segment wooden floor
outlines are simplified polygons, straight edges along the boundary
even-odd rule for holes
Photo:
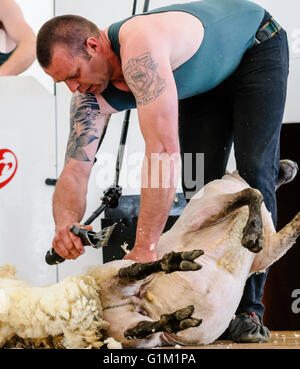
[[[183,346],[167,347],[163,347],[164,349],[169,348],[195,349],[300,349],[300,331],[272,331],[271,334],[270,339],[268,343],[261,343],[245,344],[235,343],[231,341],[223,340],[218,340],[211,344],[202,346]]]

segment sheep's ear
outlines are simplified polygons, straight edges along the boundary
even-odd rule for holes
[[[7,314],[9,310],[10,300],[10,299],[5,290],[1,289],[0,290],[0,314]]]

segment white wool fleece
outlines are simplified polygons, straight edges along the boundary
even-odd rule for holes
[[[66,277],[63,281],[57,284],[45,287],[30,287],[25,283],[16,279],[6,278],[0,278],[0,347],[15,335],[17,335],[22,338],[42,338],[50,336],[64,335],[64,346],[68,348],[78,348],[85,347],[102,337],[99,333],[100,329],[107,329],[109,324],[102,320],[102,308],[98,293],[97,294],[98,287],[93,277],[82,275]]]

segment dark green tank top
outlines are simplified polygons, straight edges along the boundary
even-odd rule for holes
[[[9,53],[1,53],[0,51],[0,65],[2,65],[11,55],[14,51],[14,50]]]
[[[244,54],[249,48],[253,46],[256,32],[264,16],[264,9],[258,5],[247,0],[204,0],[183,4],[176,4],[152,10],[135,16],[147,16],[147,14],[159,13],[173,11],[180,11],[189,13],[197,17],[202,23],[204,27],[204,37],[201,45],[193,56],[173,72],[178,92],[179,100],[206,92],[214,88],[222,82],[234,72],[238,66]],[[125,92],[118,89],[110,82],[108,86],[102,93],[103,96],[112,107],[119,111],[136,107],[135,99],[131,92]],[[122,21],[112,24],[108,30],[108,36],[111,42],[112,48],[120,58],[119,30],[124,23],[133,17],[129,17]]]

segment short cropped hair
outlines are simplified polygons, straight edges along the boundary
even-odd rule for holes
[[[81,54],[87,58],[90,58],[86,50],[86,40],[90,37],[99,37],[99,29],[94,23],[83,17],[75,15],[63,15],[61,16],[57,16],[51,19],[44,24],[39,31],[37,37],[36,52],[37,50],[37,60],[42,67],[46,68],[51,64],[53,47],[54,45],[59,44],[66,45],[69,49],[72,56]]]

